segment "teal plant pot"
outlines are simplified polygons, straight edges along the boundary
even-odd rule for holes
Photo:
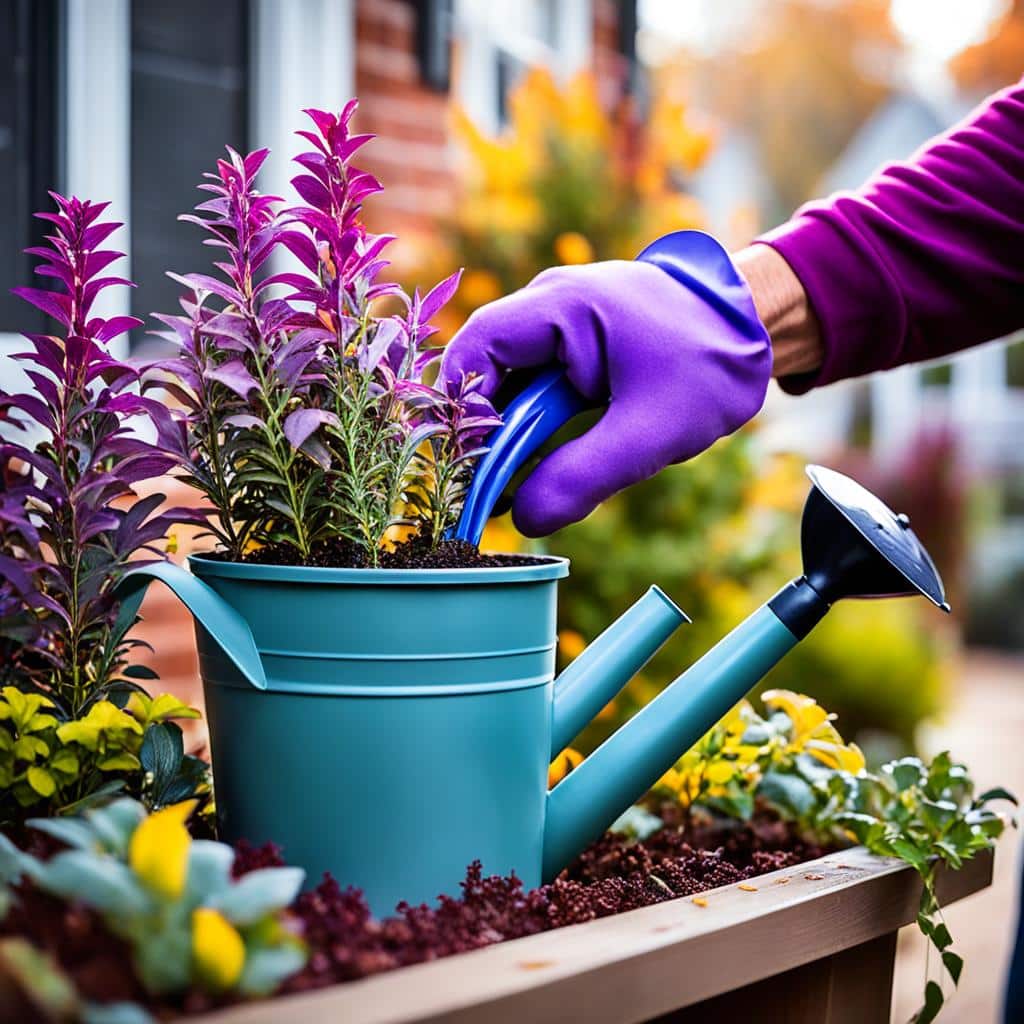
[[[265,671],[266,690],[254,688],[197,619],[197,641],[210,731],[219,825],[223,839],[279,842],[289,862],[305,867],[310,884],[328,870],[342,883],[361,886],[375,912],[389,912],[403,899],[415,904],[455,890],[470,861],[480,859],[488,873],[517,871],[528,885],[538,884],[551,737],[551,707],[556,638],[556,586],[569,569],[564,558],[524,567],[440,570],[359,570],[248,565],[192,557],[191,571],[243,617],[251,630]]]

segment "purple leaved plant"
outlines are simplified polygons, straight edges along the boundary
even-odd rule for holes
[[[133,430],[133,423],[149,420],[154,403],[136,393],[138,370],[109,351],[111,343],[140,322],[134,318],[91,316],[94,299],[107,288],[132,282],[103,272],[123,254],[102,245],[119,225],[100,219],[106,206],[52,194],[58,211],[37,214],[52,226],[45,245],[27,251],[40,259],[35,273],[54,281],[57,291],[23,287],[13,291],[56,321],[55,333],[26,335],[31,350],[16,355],[33,387],[29,394],[0,393],[0,418],[8,422],[0,446],[0,563],[5,580],[0,590],[0,636],[7,649],[20,651],[23,678],[45,689],[64,714],[77,715],[92,701],[134,685],[129,677],[143,672],[126,664],[132,641],[126,637],[135,617],[121,612],[114,590],[134,554],[151,550],[175,521],[195,520],[195,513],[180,508],[159,512],[165,496],[155,494],[139,500],[133,486],[167,472],[173,460]]]
[[[301,169],[292,182],[302,203],[277,212],[278,200],[258,193],[254,180],[267,151],[241,156],[231,151],[201,188],[214,194],[186,218],[208,232],[207,244],[224,250],[226,259],[214,263],[220,277],[192,274],[174,277],[188,289],[182,300],[184,315],[160,317],[178,350],[148,373],[146,387],[165,387],[178,406],[158,422],[163,450],[174,458],[187,480],[205,493],[216,513],[210,529],[230,559],[241,560],[253,546],[284,545],[299,562],[308,562],[315,547],[342,540],[374,565],[399,524],[427,533],[436,545],[457,516],[472,461],[480,454],[482,438],[497,422],[493,409],[470,380],[448,395],[425,385],[422,374],[437,352],[423,347],[434,330],[428,322],[454,293],[461,275],[456,273],[423,296],[407,297],[395,283],[377,280],[388,263],[382,255],[393,236],[370,234],[358,218],[363,201],[382,189],[378,181],[351,161],[371,136],[351,132],[355,100],[338,115],[309,109],[312,130],[298,132],[313,148],[295,158]],[[274,251],[289,252],[297,267],[260,277]],[[396,316],[377,312],[382,298],[405,310]]]

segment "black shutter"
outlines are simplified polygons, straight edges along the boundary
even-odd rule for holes
[[[212,171],[226,144],[244,153],[248,135],[249,13],[247,0],[173,0],[133,0],[131,7],[131,219],[132,275],[138,286],[132,293],[132,313],[147,321],[147,327],[159,326],[148,319],[152,312],[178,312],[179,286],[165,276],[165,271],[210,273],[210,259],[221,258],[220,251],[202,245],[203,234],[196,226],[178,222],[176,217],[209,196],[195,189],[205,171]],[[146,336],[141,328],[135,342]]]
[[[638,66],[636,42],[638,29],[638,9],[637,0],[620,0],[618,7],[618,49],[628,63],[627,88],[631,91],[635,91],[638,84]]]
[[[46,191],[58,185],[57,150],[57,99],[58,61],[57,0],[0,0],[0,332],[41,331],[47,321],[43,315],[9,293],[17,285],[47,286],[47,281],[32,274],[33,260],[21,251],[29,246],[41,244],[45,224],[32,216],[35,211],[54,207]]]
[[[413,0],[413,6],[416,12],[416,37],[417,53],[421,82],[434,90],[448,92],[450,85],[451,59],[451,44],[453,29],[453,0]]]

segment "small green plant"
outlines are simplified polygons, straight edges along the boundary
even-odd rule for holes
[[[956,870],[977,852],[991,848],[1006,826],[1006,819],[988,806],[995,800],[1017,801],[1007,790],[996,788],[977,795],[966,767],[953,761],[948,752],[938,754],[929,765],[914,756],[887,763],[879,772],[868,772],[858,747],[844,742],[828,713],[811,698],[788,691],[766,691],[762,697],[767,713],[761,716],[747,700],[740,703],[699,741],[653,788],[646,804],[657,806],[667,799],[680,805],[686,823],[696,814],[716,814],[748,821],[760,807],[790,822],[806,837],[825,844],[857,841],[876,854],[899,858],[919,872],[923,885],[917,924],[939,955],[940,969],[957,986],[963,966],[963,958],[951,948],[953,941],[937,900],[935,878],[940,865]],[[924,1003],[913,1018],[914,1024],[929,1024],[940,1011],[945,999],[942,981],[926,977]],[[635,814],[623,824],[633,828],[644,819]]]
[[[130,945],[134,971],[147,992],[158,997],[197,989],[213,994],[267,995],[306,963],[306,948],[290,929],[283,913],[296,897],[305,875],[297,868],[263,868],[233,879],[234,850],[223,843],[191,839],[185,823],[196,802],[186,801],[149,814],[141,803],[124,797],[75,817],[35,820],[30,824],[70,847],[43,861],[22,851],[0,834],[0,882],[6,886],[7,899],[18,899],[17,881],[25,877],[38,889],[64,900],[76,901],[100,914],[108,929]]]
[[[813,831],[814,784],[838,772],[857,773],[864,769],[864,758],[856,744],[845,742],[834,725],[834,718],[811,697],[784,690],[765,691],[762,698],[766,713],[761,716],[749,701],[742,701],[677,762],[652,789],[651,797],[654,802],[668,798],[681,806],[686,823],[697,813],[715,813],[745,821],[752,817],[757,801],[783,807],[786,817],[808,826],[808,831]]]
[[[821,829],[833,825],[843,828],[874,853],[902,859],[920,874],[923,884],[917,924],[938,954],[940,978],[926,977],[924,1003],[912,1019],[915,1024],[927,1024],[938,1015],[946,999],[941,975],[948,976],[954,988],[959,984],[964,959],[951,948],[953,940],[939,906],[935,886],[936,872],[942,864],[955,871],[978,852],[991,848],[1006,826],[1006,819],[987,805],[999,799],[1016,804],[1015,796],[1000,787],[977,794],[966,767],[953,761],[948,752],[939,753],[929,765],[914,756],[887,763],[879,773],[850,777],[838,774],[817,787],[818,796],[827,798],[816,816]]]
[[[184,752],[181,728],[171,719],[197,719],[200,713],[167,694],[154,698],[133,692],[124,708],[108,700],[94,701],[80,717],[62,720],[58,706],[45,695],[6,686],[0,690],[0,825],[5,827],[23,822],[30,815],[60,815],[83,809],[87,805],[124,793],[139,797],[151,810],[209,793],[207,763]]]

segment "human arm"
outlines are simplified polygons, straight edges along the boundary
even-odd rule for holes
[[[960,124],[926,144],[910,160],[885,167],[859,189],[805,206],[792,218],[735,258],[742,271],[759,270],[781,258],[806,295],[807,309],[819,330],[820,358],[816,365],[788,366],[784,351],[776,351],[777,375],[783,388],[796,394],[838,380],[925,359],[931,359],[999,337],[1024,325],[1024,82],[992,96]],[[749,278],[760,313],[773,288],[761,275]],[[795,303],[792,290],[780,289]]]

